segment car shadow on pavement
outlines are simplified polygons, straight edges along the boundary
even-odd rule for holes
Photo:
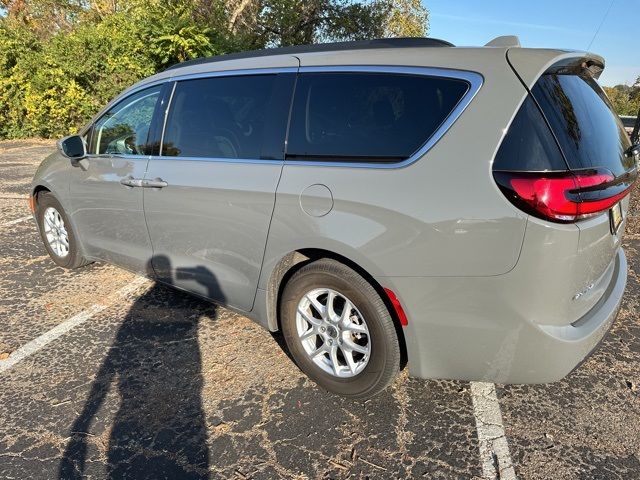
[[[88,456],[88,439],[92,425],[102,422],[102,417],[111,417],[108,408],[117,409],[111,426],[106,456],[107,478],[209,478],[209,457],[206,422],[201,400],[201,393],[203,384],[200,347],[198,341],[198,326],[202,316],[215,318],[215,306],[211,304],[204,307],[200,300],[157,283],[134,302],[119,328],[114,341],[94,380],[84,407],[71,427],[69,440],[59,467],[59,479],[84,478]],[[201,276],[206,271],[207,288],[218,289],[214,274],[200,266],[196,273]],[[168,266],[168,257],[157,256],[148,262],[148,270],[152,272],[151,262]],[[113,386],[117,386],[118,401],[106,400]],[[193,272],[180,270],[177,275],[188,275]]]

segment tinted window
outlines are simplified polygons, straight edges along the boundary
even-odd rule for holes
[[[301,75],[297,83],[287,150],[287,158],[326,158],[334,160],[394,161],[406,159],[419,149],[440,126],[469,88],[468,83],[460,80],[412,75],[377,73],[313,73]]]
[[[97,154],[114,154],[143,155],[147,154],[147,141],[154,110],[161,90],[161,85],[137,93],[116,104],[98,120],[92,128],[90,147],[90,152]]]
[[[494,170],[527,171],[566,170],[567,166],[552,134],[539,109],[531,97],[527,96],[512,122],[504,138],[496,155],[493,166]]]
[[[588,76],[547,74],[542,76],[532,90],[555,134],[569,166],[573,169],[596,167],[604,167],[618,175],[634,166],[633,157],[626,157],[622,154],[630,145],[628,137],[605,95],[595,80]]]
[[[252,75],[237,77],[216,77],[179,82],[174,92],[163,140],[162,155],[190,157],[236,158],[255,159],[260,158],[269,121],[268,110],[277,75]]]

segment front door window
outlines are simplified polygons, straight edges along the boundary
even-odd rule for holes
[[[137,93],[114,106],[97,121],[94,127],[90,145],[90,153],[94,154],[139,155],[148,155],[147,148],[148,135],[155,107],[160,94],[161,86],[156,86]]]

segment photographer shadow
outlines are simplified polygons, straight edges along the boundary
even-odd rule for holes
[[[198,339],[198,325],[204,315],[215,319],[216,307],[156,282],[153,287],[135,301],[126,315],[96,376],[83,409],[71,427],[70,438],[59,467],[59,479],[83,478],[87,473],[88,440],[92,426],[100,421],[98,414],[101,409],[117,409],[110,431],[106,465],[108,478],[182,478],[209,479],[209,456],[206,421],[201,399],[202,385],[201,357]],[[205,279],[211,296],[220,294],[214,274],[202,267],[197,268],[180,270],[177,275]],[[148,273],[153,275],[152,263],[171,271],[169,260],[166,256],[155,256],[148,264]],[[120,402],[106,401],[111,386],[116,386]],[[98,425],[97,429],[108,429],[110,425]]]

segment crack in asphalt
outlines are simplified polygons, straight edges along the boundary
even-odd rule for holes
[[[479,443],[480,456],[483,468],[483,476],[485,480],[492,480],[498,478],[508,480],[512,480],[516,478],[515,470],[512,463],[508,443],[504,429],[500,407],[496,393],[496,389],[494,383],[471,382],[471,393]]]
[[[73,476],[92,478],[275,478],[487,478],[479,454],[483,445],[491,445],[483,459],[491,458],[490,476],[505,478],[513,471],[521,478],[637,478],[640,470],[640,396],[627,385],[640,385],[639,267],[640,225],[632,216],[640,210],[633,199],[624,242],[630,268],[628,289],[618,320],[599,351],[567,379],[550,385],[497,386],[488,394],[481,389],[476,400],[498,400],[502,421],[483,413],[480,423],[474,415],[473,384],[451,381],[428,381],[409,378],[405,371],[388,390],[366,403],[349,401],[321,391],[294,366],[269,333],[242,316],[158,285],[109,305],[86,322],[49,343],[3,374],[0,392],[0,478],[62,478],[61,462],[66,457]],[[111,266],[94,265],[71,272],[58,268],[46,258],[33,221],[8,226],[0,235],[0,318],[0,352],[14,351],[116,291],[136,277]],[[29,142],[0,143],[0,209],[6,219],[27,214],[24,198],[32,172],[53,144],[38,142],[28,149]],[[507,440],[511,461],[504,460],[495,445]]]

